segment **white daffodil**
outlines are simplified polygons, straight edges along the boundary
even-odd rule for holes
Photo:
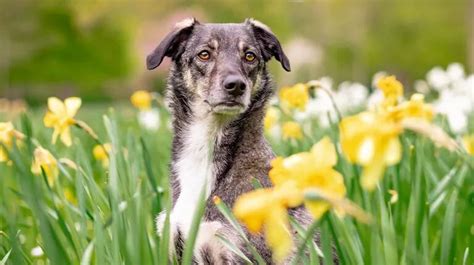
[[[449,78],[451,82],[455,82],[455,81],[464,79],[465,75],[464,69],[462,65],[459,63],[453,63],[449,65],[448,66],[446,72],[446,73]]]
[[[150,110],[145,110],[138,112],[138,121],[140,126],[145,129],[151,131],[156,131],[159,129],[160,125],[160,117],[158,109],[148,109]]]
[[[427,73],[426,78],[430,86],[439,91],[447,88],[450,82],[450,79],[448,75],[441,67],[438,66],[433,68]]]

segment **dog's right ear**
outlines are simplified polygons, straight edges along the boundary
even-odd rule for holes
[[[147,56],[147,69],[150,70],[154,69],[160,65],[162,61],[165,56],[171,57],[174,59],[183,52],[184,47],[185,46],[181,44],[188,39],[192,32],[195,25],[200,23],[194,18],[189,18],[177,23],[174,28],[173,31],[168,34],[155,49],[151,54]]]
[[[289,72],[291,71],[290,63],[286,55],[283,50],[279,41],[275,35],[272,32],[269,27],[262,23],[254,19],[246,19],[244,23],[250,26],[254,33],[256,38],[262,45],[262,49],[265,61],[268,61],[273,56],[279,61],[284,69]]]

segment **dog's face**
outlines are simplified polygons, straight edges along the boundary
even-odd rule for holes
[[[188,19],[177,24],[174,31],[168,34],[152,54],[147,57],[147,63],[148,69],[154,69],[160,64],[164,56],[170,56],[183,75],[183,80],[187,88],[193,95],[197,104],[205,105],[213,113],[219,115],[236,115],[245,111],[250,104],[253,95],[258,91],[266,62],[274,57],[281,62],[283,69],[290,71],[289,61],[284,53],[278,40],[266,26],[255,20],[248,20],[240,24],[201,24],[194,19]]]

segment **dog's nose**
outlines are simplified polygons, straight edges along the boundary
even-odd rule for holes
[[[235,75],[231,75],[225,79],[223,84],[225,89],[230,95],[235,96],[240,96],[244,94],[246,88],[246,84],[245,83],[240,77]]]

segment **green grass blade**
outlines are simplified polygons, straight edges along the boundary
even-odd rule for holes
[[[8,260],[9,257],[12,251],[12,249],[10,249],[5,255],[2,259],[1,261],[0,259],[0,265],[5,265]]]
[[[81,258],[81,262],[80,265],[90,265],[91,263],[92,255],[94,248],[94,241],[91,241],[87,247],[86,248]]]
[[[399,264],[398,260],[397,247],[396,235],[390,215],[384,201],[384,198],[380,189],[377,189],[377,199],[379,204],[380,214],[380,221],[382,240],[383,249],[385,261],[384,264],[388,265],[393,263],[394,265]]]
[[[454,254],[455,245],[456,243],[454,239],[455,233],[455,225],[456,221],[455,217],[456,213],[456,208],[458,197],[458,193],[455,189],[451,195],[449,201],[447,205],[445,216],[443,222],[442,232],[441,247],[441,252],[440,265],[448,265],[453,264]]]
[[[197,206],[195,210],[192,222],[184,248],[182,264],[186,265],[191,264],[194,252],[194,247],[199,231],[201,221],[204,214],[206,203],[206,184],[204,184],[200,193]]]
[[[216,234],[216,236],[219,240],[224,246],[235,254],[249,264],[253,264],[252,263],[248,258],[242,251],[226,238],[223,236],[219,234]]]
[[[220,201],[215,205],[220,212],[237,232],[246,245],[246,246],[250,251],[253,256],[253,257],[257,262],[259,265],[266,264],[266,263],[257,250],[252,244],[247,237],[244,231],[235,217],[232,213],[232,212],[224,202]]]
[[[309,242],[313,241],[316,232],[318,227],[319,227],[319,223],[318,221],[314,221],[309,227],[306,232],[298,247],[295,255],[292,260],[291,264],[295,265],[299,264],[300,261],[304,255],[304,251],[309,243]],[[326,256],[327,252],[323,252],[325,257]],[[332,256],[332,254],[329,255]]]

